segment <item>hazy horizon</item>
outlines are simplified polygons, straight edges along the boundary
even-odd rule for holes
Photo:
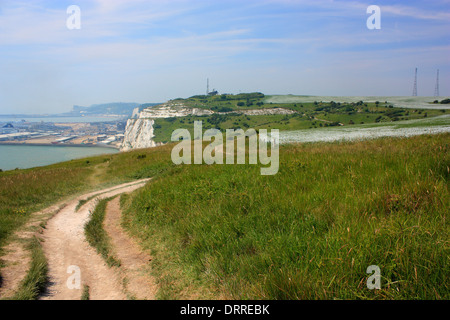
[[[447,97],[421,96],[414,97],[412,96],[326,96],[304,95],[299,95],[287,94],[285,95],[266,95],[267,102],[278,103],[305,103],[317,101],[326,102],[335,101],[333,102],[348,103],[357,102],[361,100],[365,102],[386,101],[398,107],[408,108],[431,109],[449,109],[450,107],[448,104],[434,104],[430,102],[437,100],[440,101],[444,99],[448,99]],[[62,112],[52,113],[0,113],[0,118],[3,116],[59,116],[71,110],[67,110]],[[105,104],[128,103],[135,103],[137,102],[121,101],[119,102],[115,102],[103,103]],[[152,102],[143,102],[138,104],[154,103],[162,104],[168,101]],[[96,118],[95,116],[89,115],[85,119]],[[95,104],[82,107],[92,107],[100,104]],[[173,101],[174,98],[168,99]]]
[[[432,97],[435,89],[436,71],[440,70],[440,97],[450,97],[450,0],[420,1],[350,1],[310,0],[214,1],[202,0],[146,1],[142,0],[20,1],[0,0],[0,89],[0,114],[51,114],[67,112],[75,105],[85,106],[115,102],[154,103],[206,93],[206,78],[210,80],[210,89],[217,89],[220,93],[261,92],[267,95],[356,96],[412,96],[414,71],[418,67],[418,96]],[[381,29],[369,30],[366,23],[371,14],[366,12],[369,5],[379,5],[381,12]],[[66,24],[69,16],[67,9],[71,4],[80,7],[80,29],[69,29]]]

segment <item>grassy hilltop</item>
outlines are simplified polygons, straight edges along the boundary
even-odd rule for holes
[[[203,121],[203,130],[214,128],[223,131],[227,129],[264,129],[295,130],[347,126],[351,127],[360,125],[397,123],[399,121],[416,120],[444,115],[450,112],[441,104],[432,104],[442,106],[442,109],[396,108],[388,101],[363,102],[365,101],[339,102],[330,101],[326,102],[319,101],[307,102],[289,102],[291,99],[295,101],[295,97],[286,96],[269,96],[256,92],[257,93],[226,94],[211,96],[200,95],[185,99],[181,98],[169,101],[171,103],[180,104],[193,108],[198,108],[211,110],[217,113],[210,116],[191,116],[175,118],[156,119],[154,127],[155,142],[169,142],[173,131],[179,128],[189,129],[192,133],[194,121]],[[279,108],[287,109],[296,112],[292,114],[258,115],[246,115],[239,112],[258,109],[265,110]]]
[[[145,188],[121,199],[124,212],[123,225],[135,236],[144,241],[146,250],[154,257],[151,263],[160,288],[158,297],[164,299],[187,298],[282,299],[449,299],[448,277],[450,270],[448,257],[449,243],[448,209],[449,205],[449,134],[400,138],[387,138],[358,142],[315,143],[280,146],[280,171],[275,176],[260,176],[259,165],[173,165],[170,158],[172,144],[156,148],[77,160],[35,169],[0,172],[0,247],[11,241],[11,233],[25,223],[33,212],[66,197],[122,182],[148,177],[155,177]],[[373,291],[366,288],[366,267],[376,265],[381,269],[382,289]]]

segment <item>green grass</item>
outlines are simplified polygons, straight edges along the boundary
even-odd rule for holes
[[[144,241],[154,257],[152,266],[160,286],[159,298],[168,299],[196,297],[224,297],[236,299],[449,299],[449,235],[448,215],[449,201],[448,182],[450,166],[449,135],[421,136],[406,139],[391,138],[349,143],[321,143],[280,146],[280,172],[274,176],[261,176],[257,165],[186,165],[161,175],[145,187],[123,200],[124,212],[124,225],[130,232]],[[366,288],[366,268],[371,265],[379,265],[382,277],[382,289],[373,291]]]
[[[91,199],[83,199],[79,200],[79,201],[75,209],[76,212],[85,204]]]
[[[90,291],[89,293],[90,287],[88,285],[84,285],[83,288],[82,297],[81,295],[81,300],[90,300]]]
[[[79,209],[85,204],[97,196],[95,195],[89,197],[88,198],[79,200],[77,205],[75,209],[75,210],[77,213]]]
[[[107,198],[99,201],[94,211],[91,215],[89,222],[85,226],[85,232],[86,238],[90,245],[95,248],[105,261],[109,267],[115,266],[118,267],[122,264],[119,259],[115,257],[112,251],[112,247],[110,238],[106,231],[104,230],[103,225],[107,203],[114,198]]]
[[[243,110],[259,108],[269,108],[273,107],[269,104],[264,104],[264,94],[260,93],[243,93],[235,95],[229,94],[224,94],[213,96],[194,96],[186,99],[178,98],[180,99],[171,100],[176,103],[182,103],[187,106],[196,108],[209,109],[216,111],[223,112],[239,110]],[[228,110],[222,109],[224,108]]]
[[[31,265],[26,276],[20,284],[18,290],[14,296],[7,299],[12,300],[35,300],[45,289],[47,282],[48,265],[43,251],[39,240],[35,237],[29,240],[28,251],[29,249],[31,253]]]

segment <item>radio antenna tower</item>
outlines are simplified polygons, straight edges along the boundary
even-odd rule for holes
[[[440,93],[439,95],[439,70],[438,68],[437,73],[436,83],[434,96],[437,97],[439,97]]]
[[[417,96],[417,68],[415,68],[415,77],[413,91],[413,96]]]
[[[209,78],[207,78],[207,86],[206,95],[210,94],[209,93]]]

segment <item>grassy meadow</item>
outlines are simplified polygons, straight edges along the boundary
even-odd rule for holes
[[[196,298],[265,299],[449,299],[449,228],[448,219],[449,197],[448,184],[450,159],[449,152],[449,133],[433,136],[419,136],[411,138],[387,138],[361,142],[333,143],[318,143],[280,146],[280,171],[275,176],[261,176],[257,165],[184,165],[163,174],[131,196],[123,196],[121,201],[124,209],[123,225],[133,234],[142,239],[154,258],[152,264],[160,284],[159,299]],[[365,271],[372,264],[381,268],[381,290],[369,290],[365,284],[369,275]]]
[[[448,218],[449,198],[448,183],[450,172],[449,133],[402,138],[387,138],[357,142],[311,143],[280,146],[280,170],[275,176],[260,176],[260,165],[174,165],[170,158],[173,143],[155,148],[76,160],[40,168],[0,172],[0,248],[6,244],[14,231],[28,221],[31,213],[66,198],[85,192],[141,178],[154,177],[145,187],[121,198],[124,227],[142,242],[143,246],[153,257],[151,264],[160,288],[157,298],[164,299],[380,299],[449,299],[449,229]],[[367,277],[366,268],[377,264],[382,272],[381,290],[369,290],[366,285]],[[46,267],[39,257],[39,266]]]

